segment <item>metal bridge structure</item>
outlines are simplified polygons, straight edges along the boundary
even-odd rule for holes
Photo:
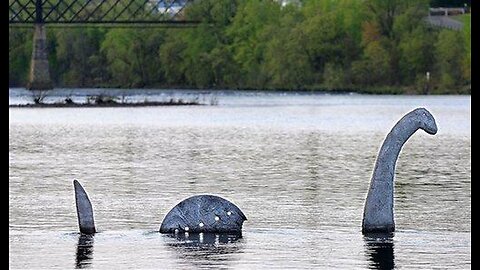
[[[9,27],[34,27],[33,49],[27,88],[31,90],[48,90],[54,88],[50,77],[46,41],[46,25],[58,27],[77,26],[83,27],[87,26],[116,27],[126,26],[131,27],[157,26],[166,27],[172,27],[196,25],[200,21],[188,20],[185,16],[185,10],[187,6],[196,0],[9,0]]]

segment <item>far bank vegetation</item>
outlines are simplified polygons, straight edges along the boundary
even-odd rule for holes
[[[78,28],[47,28],[51,75],[55,85],[65,87],[175,88],[224,89],[256,89],[358,91],[377,93],[470,93],[471,65],[470,25],[459,31],[432,27],[426,23],[425,18],[428,14],[429,0],[315,0],[295,1],[283,6],[277,1],[267,0],[201,0],[186,9],[184,15],[186,19],[201,20],[201,24],[193,28],[100,28],[96,27]],[[27,80],[32,47],[33,30],[9,27],[9,86],[24,86]]]

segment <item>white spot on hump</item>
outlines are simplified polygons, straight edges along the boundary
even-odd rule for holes
[[[187,232],[189,231],[189,227],[187,226],[183,229]]]
[[[179,231],[178,229],[175,229],[174,233],[175,232],[176,235]]]
[[[227,214],[229,216],[233,213],[230,211],[228,211]]]
[[[199,225],[201,227],[205,226],[204,225],[204,223],[200,222]]]
[[[215,216],[215,221],[219,221],[221,219],[217,216]]]

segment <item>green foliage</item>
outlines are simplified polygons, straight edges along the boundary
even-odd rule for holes
[[[103,81],[105,72],[103,65],[103,58],[98,53],[100,45],[104,38],[104,31],[97,28],[88,28],[86,29],[76,28],[74,29],[54,29],[52,36],[48,40],[54,39],[55,43],[52,46],[50,56],[55,59],[50,58],[50,65],[52,68],[52,77],[56,78],[62,84],[69,86],[85,87],[90,85],[97,81]]]
[[[266,41],[265,56],[265,60],[261,68],[265,73],[271,88],[280,89],[303,89],[305,85],[311,83],[313,74],[306,49],[304,45],[306,40],[301,25],[299,25],[303,18],[301,13],[293,6],[289,6],[282,10],[280,24],[278,25],[271,25],[263,31],[263,37]]]
[[[184,58],[183,53],[188,45],[183,36],[179,35],[173,31],[166,31],[166,40],[164,44],[159,48],[158,52],[158,56],[160,60],[160,66],[164,72],[165,82],[169,85],[177,86],[178,85],[188,85],[185,81]]]
[[[380,40],[370,42],[365,48],[364,51],[364,57],[360,60],[356,61],[352,64],[353,82],[362,85],[372,86],[375,85],[387,85],[392,71],[390,65],[391,60],[391,56],[387,49]]]
[[[157,30],[153,32],[147,29],[113,29],[106,34],[105,39],[102,43],[100,51],[104,54],[108,64],[108,71],[114,85],[125,87],[142,87],[149,85],[162,78],[162,74],[159,68],[160,64],[160,58],[151,56],[158,52],[163,40],[163,32]]]
[[[464,83],[464,77],[461,69],[466,51],[465,45],[462,41],[462,33],[449,30],[442,30],[439,34],[438,39],[435,45],[436,61],[439,79],[441,88],[449,89],[454,88]]]
[[[280,16],[280,5],[272,1],[267,1],[245,0],[239,6],[231,25],[226,30],[226,34],[230,41],[229,48],[232,52],[234,61],[239,67],[241,84],[247,88],[264,88],[267,81],[267,77],[262,67],[265,60],[266,43],[268,36],[265,32],[270,31],[268,25],[278,25]]]
[[[467,14],[460,16],[462,22],[464,26],[463,29],[463,33],[466,49],[466,53],[463,62],[463,75],[468,82],[470,83],[471,79],[471,14]]]
[[[47,28],[49,56],[52,78],[57,86],[78,87],[151,87],[257,89],[350,89],[374,93],[423,93],[427,84],[431,84],[433,92],[457,92],[470,84],[471,48],[470,15],[458,17],[466,24],[462,32],[433,29],[425,23],[429,0],[309,0],[295,1],[285,6],[274,0],[198,0],[185,9],[182,16],[186,19],[203,21],[195,28],[54,28]],[[9,85],[26,85],[32,48],[33,31],[12,27],[9,31]],[[432,80],[426,81],[426,72],[430,72]],[[129,9],[121,16],[129,16]]]
[[[425,76],[426,72],[430,72],[434,70],[435,55],[434,52],[434,42],[435,44],[434,34],[423,27],[418,27],[411,32],[405,33],[399,44],[399,48],[401,53],[400,64],[399,62],[402,79],[405,81],[413,81],[420,76]]]
[[[14,29],[10,28],[9,31],[9,85],[26,85],[28,78],[28,74],[30,66],[30,61],[32,53],[32,40],[31,38],[33,34],[33,30],[18,29]]]

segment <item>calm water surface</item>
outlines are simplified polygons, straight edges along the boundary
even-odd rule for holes
[[[471,96],[387,96],[220,92],[214,95],[219,105],[213,106],[112,108],[9,108],[9,261],[11,269],[62,269],[83,268],[106,269],[368,269],[433,269],[471,269]],[[434,137],[419,130],[405,145],[398,159],[395,183],[395,210],[396,232],[389,237],[361,235],[361,221],[364,201],[377,152],[386,134],[404,114],[419,106],[425,107],[435,116],[439,130]],[[234,202],[247,215],[242,238],[220,235],[194,235],[173,237],[157,233],[164,216],[179,201],[196,194],[215,194]],[[72,180],[77,178],[86,189],[93,204],[98,233],[91,237],[79,236]],[[146,93],[149,99],[163,99],[166,95],[197,96],[208,101],[213,96],[195,92],[166,91]],[[23,89],[10,89],[10,104],[28,102]],[[58,94],[72,93],[77,97],[82,90],[63,90]],[[133,100],[145,98],[135,91],[129,98]]]

